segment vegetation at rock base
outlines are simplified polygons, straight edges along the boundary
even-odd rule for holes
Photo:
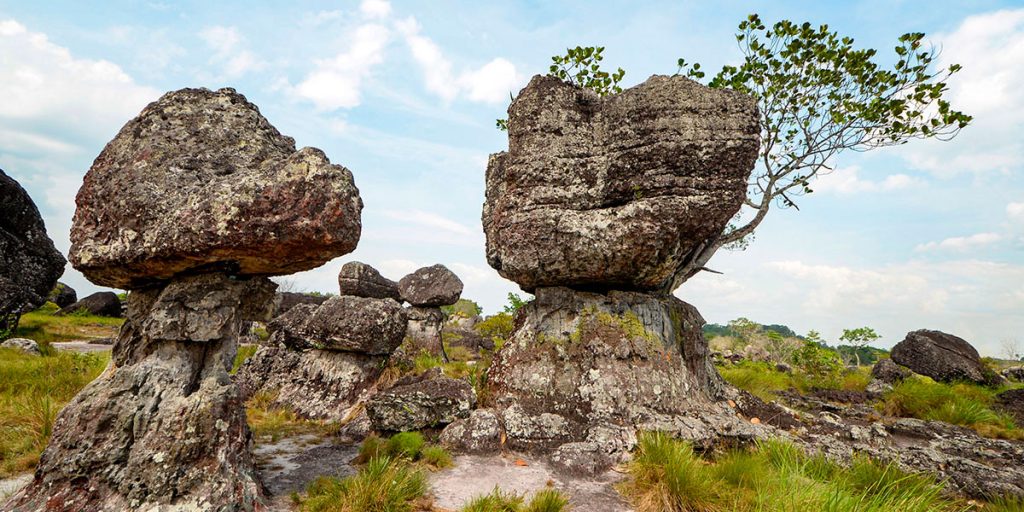
[[[230,372],[232,375],[236,373],[244,362],[254,355],[259,347],[258,345],[239,345],[233,363],[232,368]]]
[[[336,426],[333,422],[306,419],[295,412],[291,407],[277,403],[278,395],[275,391],[260,391],[253,395],[245,404],[247,422],[254,436],[258,440],[268,437],[273,443],[285,437],[306,433],[328,434],[335,430]]]
[[[943,485],[927,475],[906,473],[893,466],[856,456],[849,468],[844,468],[820,455],[809,455],[794,445],[780,440],[763,440],[750,450],[732,451],[711,458],[697,455],[689,443],[673,439],[667,434],[654,432],[640,434],[636,452],[628,467],[629,479],[621,485],[621,491],[630,499],[637,512],[744,511],[778,511],[813,510],[836,511],[908,511],[935,512],[970,510],[968,505],[946,497],[943,493]]]
[[[483,308],[474,301],[464,298],[460,298],[454,305],[442,306],[439,308],[444,312],[446,316],[458,315],[466,318],[470,318],[482,314]]]
[[[445,449],[437,445],[428,443],[420,432],[403,432],[395,434],[389,438],[382,438],[374,434],[367,437],[363,442],[355,462],[364,463],[376,458],[384,457],[412,462],[420,463],[432,469],[443,469],[452,465],[452,457]]]
[[[85,339],[115,337],[124,320],[120,318],[111,318],[75,313],[64,316],[54,315],[59,309],[56,304],[49,302],[37,310],[23,314],[18,327],[12,337],[21,337],[31,339],[40,343],[45,342],[79,341]]]
[[[0,478],[33,469],[48,442],[57,413],[76,394],[103,371],[109,361],[109,353],[80,354],[53,350],[45,342],[40,344],[44,356],[27,355],[17,350],[0,348]]]
[[[799,371],[787,372],[779,371],[771,363],[744,361],[734,365],[719,367],[718,371],[724,379],[734,386],[747,391],[763,400],[769,401],[777,398],[777,392],[793,390],[802,394],[815,390],[864,391],[870,380],[869,369],[865,368],[848,371],[841,371],[820,376]]]
[[[461,512],[559,512],[568,508],[568,499],[556,489],[548,488],[535,492],[527,503],[524,496],[506,492],[496,487],[491,493],[475,497],[461,509]]]
[[[428,487],[425,475],[418,469],[403,461],[384,456],[370,459],[355,475],[340,479],[332,477],[320,477],[308,486],[306,498],[298,498],[302,511],[312,512],[407,512],[426,508],[417,506],[416,501],[425,500]]]
[[[1005,389],[994,389],[970,383],[948,384],[934,381],[926,377],[914,376],[896,385],[885,396],[880,408],[887,414],[898,416],[941,421],[970,428],[987,437],[1024,440],[1024,430],[1017,426],[1010,415],[992,409],[995,395]]]

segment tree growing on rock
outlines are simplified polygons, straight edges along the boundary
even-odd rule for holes
[[[870,343],[882,338],[871,327],[861,327],[853,329],[844,329],[843,333],[840,337],[840,341],[853,348],[853,352],[858,368],[861,364],[860,351]]]

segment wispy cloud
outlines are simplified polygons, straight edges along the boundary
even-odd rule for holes
[[[916,246],[915,251],[921,252],[939,249],[958,251],[964,251],[990,245],[1003,240],[1003,236],[997,233],[985,232],[967,236],[947,238],[943,240],[935,242],[930,242]]]
[[[859,176],[861,169],[857,166],[851,166],[836,169],[832,172],[820,175],[810,186],[817,192],[828,192],[840,194],[849,194],[879,192],[889,192],[924,185],[923,181],[905,174],[892,174],[879,181],[864,179]]]
[[[206,27],[199,33],[200,37],[213,52],[209,63],[220,67],[225,78],[232,79],[237,78],[247,73],[265,68],[266,64],[252,52],[244,47],[244,40],[235,26],[217,26]]]

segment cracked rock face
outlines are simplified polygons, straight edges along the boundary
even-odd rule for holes
[[[236,341],[241,324],[265,318],[276,285],[263,278],[234,279],[222,274],[203,274],[132,292],[129,296],[127,319],[114,346],[111,366],[72,400],[58,415],[49,445],[42,456],[31,485],[7,504],[14,511],[50,510],[56,504],[58,510],[148,510],[153,509],[196,510],[254,510],[262,506],[262,491],[250,452],[250,437],[242,401],[228,374],[236,351]]]
[[[445,377],[438,369],[432,369],[422,375],[402,378],[389,389],[373,396],[366,404],[366,410],[374,430],[402,432],[447,425],[461,418],[467,418],[477,402],[475,391],[466,380]]]
[[[355,249],[360,235],[362,202],[349,169],[333,164],[315,147],[296,150],[294,140],[279,133],[245,97],[228,88],[219,90],[187,89],[167,93],[126,124],[95,160],[76,198],[77,207],[72,228],[70,257],[74,266],[96,284],[125,289],[137,288],[188,271],[213,267],[244,275],[282,275],[310,269]]]
[[[392,299],[378,299],[349,296],[334,296],[321,305],[299,304],[270,322],[271,344],[283,344],[291,348],[354,352],[376,355],[389,355],[401,344],[405,336],[408,320],[406,312],[400,304]]]
[[[995,383],[998,376],[984,366],[976,349],[966,341],[956,336],[933,330],[917,330],[907,334],[904,340],[894,346],[891,353],[892,361],[909,368],[918,374],[925,375],[939,381],[952,382],[959,380],[968,380],[979,384]]]
[[[560,286],[596,290],[670,290],[678,285],[676,273],[705,242],[721,233],[742,204],[759,145],[759,124],[755,100],[736,92],[710,89],[683,77],[654,76],[639,85],[604,99],[552,77],[535,76],[509,107],[509,151],[492,155],[487,168],[486,195],[482,217],[490,266],[529,292],[539,287]]]
[[[463,284],[456,274],[443,265],[437,264],[432,266],[421,268],[401,279],[398,284],[401,298],[412,306],[427,307],[436,307],[454,304],[458,301],[463,290]]]
[[[339,273],[339,287],[341,295],[383,299],[388,298],[398,301],[402,300],[397,283],[384,277],[374,268],[367,264],[359,262],[349,262],[343,265]]]
[[[5,319],[8,314],[16,314],[42,306],[64,270],[65,260],[48,236],[43,220],[37,208],[25,190],[13,179],[0,170],[0,329],[4,328]]]

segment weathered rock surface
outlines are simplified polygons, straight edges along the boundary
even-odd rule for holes
[[[701,330],[704,321],[693,307],[671,296],[657,296],[633,292],[590,293],[563,288],[537,288],[536,299],[519,311],[522,323],[495,358],[487,376],[490,401],[499,412],[510,449],[549,453],[565,443],[595,442],[610,453],[627,451],[634,445],[636,430],[661,430],[707,445],[724,436],[749,440],[758,434],[758,426],[744,422],[718,398],[725,385],[711,365]]]
[[[44,223],[37,208],[25,190],[13,179],[0,170],[0,331],[13,330],[21,313],[43,305],[64,269],[65,260],[48,236]]]
[[[33,355],[41,355],[41,351],[37,342],[36,341],[24,338],[11,338],[0,343],[0,347],[14,349]]]
[[[893,347],[891,357],[894,362],[907,367],[917,373],[944,382],[951,382],[962,380],[978,383],[993,383],[997,376],[982,364],[977,350],[965,340],[956,336],[933,330],[917,330],[907,334],[904,340]]]
[[[403,348],[408,355],[414,357],[421,352],[437,355],[444,355],[442,332],[445,314],[437,307],[422,307],[412,306],[407,308],[408,324],[406,335],[406,342]]]
[[[872,368],[871,373],[872,378],[877,379],[888,384],[896,384],[912,375],[911,371],[897,364],[889,358],[879,360]]]
[[[83,311],[88,314],[97,316],[119,318],[122,316],[122,303],[118,296],[113,292],[96,292],[59,310],[56,315],[62,316],[70,314],[75,314]]]
[[[457,275],[443,265],[437,264],[432,266],[421,268],[401,279],[398,284],[399,289],[402,299],[413,306],[426,307],[436,307],[454,304],[458,301],[463,290],[463,284]]]
[[[1018,426],[1024,425],[1024,388],[1017,388],[1004,391],[996,395],[996,406],[1001,410],[1011,415]]]
[[[372,387],[385,364],[385,357],[354,353],[316,350],[302,351],[273,347],[261,347],[239,369],[235,376],[243,401],[260,392],[266,392],[274,394],[276,404],[286,405],[304,417],[337,421],[344,419],[352,412],[351,408],[363,398],[366,391]]]
[[[320,306],[305,304],[294,307],[286,313],[273,319],[269,325],[271,344],[280,344],[297,349],[312,349],[354,352],[377,355],[389,355],[403,342],[408,320],[404,308],[397,302],[391,299],[378,299],[347,296],[337,296],[330,298]]]
[[[457,420],[445,427],[440,436],[440,441],[445,447],[460,453],[495,453],[501,449],[501,426],[497,414],[489,409],[474,409],[470,413],[468,418]]]
[[[397,283],[384,277],[374,268],[367,264],[359,262],[349,262],[343,265],[339,273],[339,287],[341,295],[383,299],[388,298],[398,301],[402,300]]]
[[[619,94],[599,98],[593,91],[577,88],[551,76],[535,76],[509,106],[509,151],[492,155],[488,165],[483,219],[488,261],[501,275],[519,284],[526,291],[550,285],[599,290],[672,290],[687,277],[676,275],[704,244],[718,236],[742,204],[759,146],[759,119],[754,99],[731,91],[710,89],[684,77],[656,76]]]
[[[300,304],[304,304],[321,305],[330,297],[326,295],[317,295],[305,293],[287,292],[279,292],[275,294],[275,304],[273,317],[285,314],[294,307]]]
[[[111,366],[63,409],[55,422],[52,438],[37,467],[33,483],[10,501],[5,510],[25,511],[58,510],[256,510],[262,505],[262,491],[250,453],[250,436],[241,399],[228,374],[235,354],[237,335],[242,322],[263,319],[268,313],[275,285],[263,278],[233,279],[221,274],[204,274],[175,280],[165,285],[136,290],[129,295],[128,318],[115,343]]]
[[[1024,366],[1017,366],[1004,369],[1000,374],[1005,378],[1011,381],[1016,382],[1024,382]]]
[[[417,430],[429,427],[440,427],[469,416],[470,412],[476,405],[476,395],[472,387],[464,380],[446,377],[436,368],[417,376],[412,376],[401,379],[391,388],[375,395],[366,402],[366,411],[375,430],[397,432]]]
[[[78,300],[76,291],[68,285],[59,281],[51,291],[47,299],[47,300],[54,303],[61,308],[66,307],[74,303]]]
[[[184,89],[166,94],[125,125],[93,163],[76,198],[77,207],[71,234],[71,262],[94,283],[117,288],[136,288],[195,269],[217,267],[242,275],[281,275],[314,268],[355,248],[360,235],[362,204],[350,170],[330,163],[322,151],[312,148],[295,149],[294,140],[279,133],[245,97],[228,88],[218,90]]]

